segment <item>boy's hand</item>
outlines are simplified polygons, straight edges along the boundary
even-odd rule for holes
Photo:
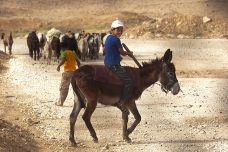
[[[58,73],[60,71],[60,67],[58,65],[57,69]]]
[[[122,55],[121,57],[120,55],[120,61],[124,60],[123,59]]]
[[[128,56],[130,56],[132,59],[133,55],[133,52],[127,52],[129,53]]]

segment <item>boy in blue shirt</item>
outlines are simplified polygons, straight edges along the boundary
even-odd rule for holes
[[[118,20],[116,20],[112,23],[111,28],[111,33],[107,38],[105,42],[105,49],[104,47],[105,54],[104,63],[107,68],[111,70],[115,73],[121,78],[123,79],[124,83],[123,91],[121,96],[120,101],[115,104],[121,111],[127,114],[129,114],[129,112],[124,103],[129,101],[132,93],[133,87],[133,80],[131,76],[120,64],[120,62],[122,59],[121,55],[125,56],[126,55],[133,57],[133,52],[128,52],[124,51],[121,43],[120,39],[119,39],[123,32],[123,28],[124,26],[122,22]]]

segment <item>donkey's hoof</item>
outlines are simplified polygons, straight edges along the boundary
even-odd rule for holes
[[[72,148],[73,147],[77,147],[77,145],[74,139],[70,138],[69,139],[71,143]]]
[[[71,143],[71,147],[77,147],[77,144],[75,143]]]
[[[96,137],[97,138],[93,138],[93,141],[96,143],[98,143],[98,138]]]
[[[90,135],[92,136],[94,142],[97,142],[98,140],[97,135],[96,137],[96,133]]]
[[[132,142],[130,138],[127,138],[123,139],[123,140],[129,143],[131,143]]]
[[[123,140],[129,143],[133,142],[131,140],[131,138],[127,137],[129,136],[123,135]]]

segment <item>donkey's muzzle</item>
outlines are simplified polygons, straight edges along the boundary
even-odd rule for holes
[[[178,94],[180,90],[180,86],[178,82],[176,82],[172,87],[170,90],[173,95],[174,95]]]

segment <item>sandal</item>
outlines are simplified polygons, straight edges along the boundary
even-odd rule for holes
[[[116,102],[118,103],[115,103],[115,106],[118,108],[123,112],[128,115],[129,115],[129,111],[126,107],[125,105],[120,102]]]

